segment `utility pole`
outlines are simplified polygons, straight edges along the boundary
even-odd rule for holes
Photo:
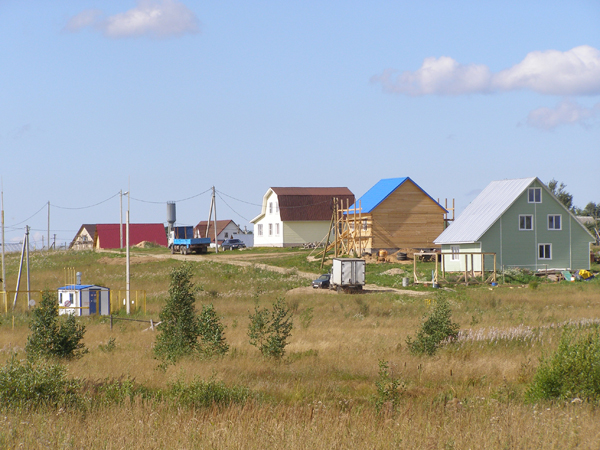
[[[3,191],[3,181],[2,179],[0,192],[1,202],[1,216],[2,238],[2,289],[5,302],[6,302],[6,282],[5,259],[5,245],[4,214]]]
[[[218,252],[217,227],[217,216],[216,209],[215,192],[215,188],[213,185],[212,190],[212,195],[207,224],[206,234],[205,237],[209,238],[209,230],[210,228],[213,209],[214,209],[214,224],[215,246],[215,250],[217,254]]]
[[[120,226],[119,230],[120,234],[120,249],[124,248],[123,247],[123,232],[122,227],[123,229],[123,225],[122,208],[123,210],[122,204],[122,200],[123,192],[124,191],[120,190]]]
[[[129,316],[130,312],[130,180],[129,183],[129,189],[127,192],[128,200],[126,216],[126,312]]]
[[[20,283],[21,279],[23,264],[25,253],[26,246],[27,242],[27,236],[29,231],[29,227],[27,225],[26,230],[26,234],[24,238],[23,243],[20,262],[15,295],[12,307],[13,311],[16,306],[17,301],[20,287]]]
[[[218,234],[217,225],[217,214],[216,201],[215,192],[215,188],[213,185],[212,189],[213,193],[212,194],[212,199],[214,210],[214,224],[215,244],[215,248],[217,254],[218,252],[218,247],[217,232]]]
[[[48,216],[47,233],[48,251],[50,250],[50,203],[48,200]]]
[[[31,296],[30,273],[30,269],[29,246],[29,226],[26,226],[26,233],[25,237],[26,245],[26,255],[27,277],[27,308],[29,309],[31,305]]]

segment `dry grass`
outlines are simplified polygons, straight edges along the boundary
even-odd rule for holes
[[[563,322],[600,319],[600,286],[599,282],[540,286],[536,288],[502,286],[492,291],[485,287],[471,287],[445,293],[463,332],[460,342],[443,348],[436,357],[414,357],[406,350],[405,337],[414,334],[436,295],[417,298],[388,293],[360,295],[321,295],[313,292],[288,298],[296,313],[295,326],[284,362],[265,361],[247,339],[248,315],[257,301],[263,306],[306,282],[293,274],[274,273],[254,268],[206,262],[195,264],[195,281],[201,288],[198,303],[213,303],[224,322],[231,351],[224,359],[186,359],[162,372],[151,354],[155,335],[146,324],[117,322],[111,332],[106,318],[83,318],[88,330],[84,341],[91,352],[80,360],[69,363],[69,375],[90,380],[129,378],[152,389],[163,389],[173,380],[215,377],[229,385],[244,385],[257,394],[256,400],[241,406],[194,410],[162,402],[143,402],[138,398],[131,402],[87,411],[5,412],[0,416],[0,447],[55,448],[316,448],[597,448],[600,442],[597,428],[598,414],[593,404],[526,404],[523,394],[538,364],[539,356],[556,348]],[[75,266],[91,282],[108,285],[122,275],[122,266],[98,261],[107,255],[60,255],[39,257],[32,281],[35,286],[56,286],[64,266]],[[145,260],[131,269],[136,284],[148,290],[148,317],[156,318],[167,293],[169,269],[180,262],[168,260]],[[407,385],[398,410],[377,414],[372,402],[380,359],[390,361],[393,374]],[[12,350],[22,354],[28,332],[26,315],[17,314],[13,330],[11,316],[3,317],[0,329],[0,363],[4,362]],[[314,316],[307,329],[300,326],[299,316],[310,307]],[[99,348],[114,337],[117,349],[108,353]]]

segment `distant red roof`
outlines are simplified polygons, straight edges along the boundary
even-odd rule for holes
[[[207,227],[208,221],[200,221],[194,228],[194,237],[206,237]],[[231,220],[217,220],[216,222],[217,235],[221,234],[222,231],[226,228],[229,223],[234,222]],[[214,223],[212,220],[209,227],[209,237],[211,238],[211,242],[214,242]]]
[[[355,200],[354,194],[347,187],[270,187],[277,195],[281,219],[283,221],[322,221],[331,219],[333,208],[333,198],[339,198],[341,207],[342,200],[344,206],[353,204]]]
[[[151,242],[163,246],[167,246],[167,239],[164,225],[159,223],[157,224],[129,224],[129,231],[130,235],[129,242],[130,246],[136,245],[143,241]],[[119,224],[97,224],[94,240],[94,248],[111,249],[120,248],[120,241]],[[126,224],[123,224],[123,246],[126,246]]]

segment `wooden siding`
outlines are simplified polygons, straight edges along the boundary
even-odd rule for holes
[[[365,247],[370,249],[421,248],[438,247],[432,242],[444,230],[444,212],[442,208],[410,180],[407,180],[378,205],[371,213],[371,223],[366,233],[372,237]],[[366,213],[363,218],[367,217]]]

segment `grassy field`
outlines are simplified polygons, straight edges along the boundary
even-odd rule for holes
[[[528,402],[524,396],[542,356],[556,349],[564,323],[578,323],[584,327],[600,318],[600,279],[575,283],[505,284],[493,289],[488,286],[453,286],[454,291],[421,289],[428,294],[418,297],[391,292],[343,295],[299,289],[311,282],[296,271],[319,272],[318,263],[306,261],[307,251],[282,251],[276,258],[266,252],[239,252],[253,257],[251,261],[290,269],[286,274],[262,269],[252,264],[244,267],[223,263],[233,252],[193,260],[194,280],[198,287],[197,305],[212,303],[223,321],[230,350],[225,357],[213,359],[189,358],[160,371],[151,351],[156,335],[146,323],[116,322],[112,332],[106,317],[81,318],[87,329],[85,343],[90,352],[79,360],[66,362],[68,376],[79,379],[87,387],[126,381],[130,389],[120,400],[69,408],[3,409],[0,418],[0,448],[317,448],[457,448],[599,448],[600,442],[598,405],[585,402]],[[82,272],[84,281],[117,289],[125,285],[123,254],[85,253],[34,253],[31,258],[32,290],[53,289],[65,283],[65,266]],[[294,312],[294,328],[284,361],[265,360],[248,341],[248,316],[256,305],[267,306],[282,296]],[[439,295],[447,299],[462,330],[458,340],[431,357],[411,355],[405,339],[414,335]],[[151,250],[133,252],[132,289],[147,290],[147,313],[137,312],[134,318],[156,320],[167,295],[170,270],[182,261],[153,257]],[[251,394],[246,402],[197,407],[142,392],[161,393],[177,382],[192,383],[198,379],[222,381],[226,386],[247,388]],[[0,364],[4,364],[14,352],[22,359],[28,332],[28,312],[9,313],[0,316]],[[391,373],[403,386],[398,407],[388,404],[378,411],[375,405],[380,360],[389,362]],[[397,285],[400,275],[383,275],[391,268],[407,268],[398,264],[368,266],[367,281],[392,286]],[[18,256],[7,257],[7,282],[10,290],[16,285]],[[106,347],[111,338],[116,348],[107,352]]]

